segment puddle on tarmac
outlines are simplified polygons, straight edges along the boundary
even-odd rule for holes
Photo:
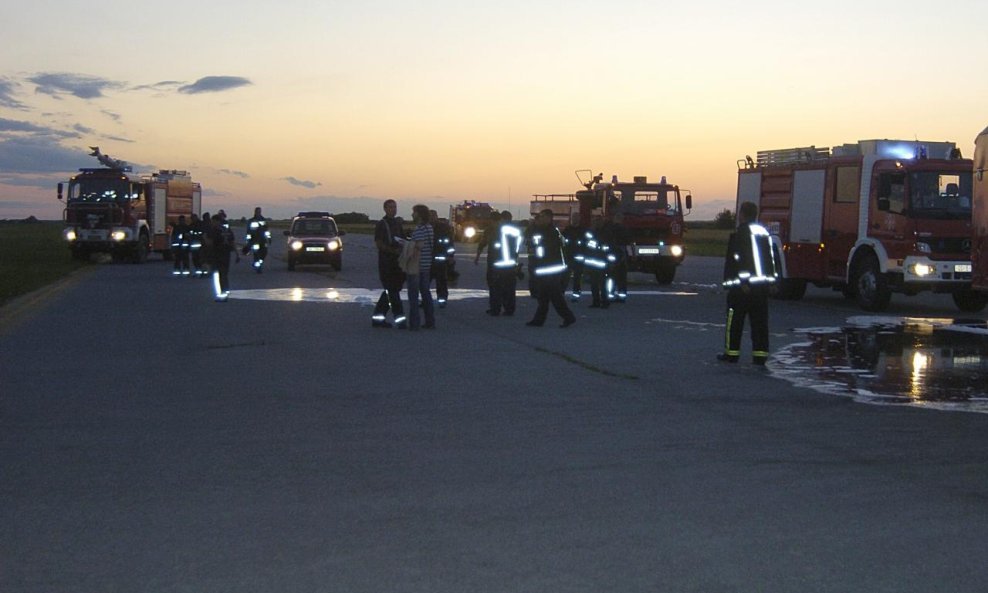
[[[858,402],[882,405],[905,405],[944,410],[988,413],[988,326],[984,320],[966,320],[878,317],[853,317],[844,328],[813,328],[794,330],[807,336],[807,341],[789,346],[774,354],[771,366],[773,374],[799,385],[823,392],[852,397]]]

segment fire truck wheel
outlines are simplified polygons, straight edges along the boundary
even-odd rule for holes
[[[657,282],[661,285],[667,285],[672,283],[675,277],[676,271],[676,266],[672,265],[667,266],[661,266],[656,269],[655,274]]]
[[[148,257],[148,246],[147,235],[142,232],[136,245],[135,245],[132,257],[132,262],[136,264],[141,264],[146,262]]]
[[[783,278],[779,286],[779,290],[776,296],[781,300],[801,300],[805,294],[807,287],[807,282],[803,279],[797,279]]]
[[[958,309],[964,312],[975,313],[982,311],[988,304],[988,294],[983,293],[969,289],[952,293],[953,300]]]
[[[862,259],[855,267],[854,284],[857,303],[862,309],[872,312],[884,311],[889,305],[891,298],[891,290],[888,285],[887,277],[881,273],[879,263],[872,254]]]

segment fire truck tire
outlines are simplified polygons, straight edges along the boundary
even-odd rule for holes
[[[805,279],[799,279],[783,278],[779,285],[779,289],[776,295],[779,300],[801,300],[805,294],[807,287],[807,283]]]
[[[881,273],[878,259],[873,255],[867,255],[855,265],[854,280],[853,284],[858,305],[863,309],[870,312],[877,312],[884,311],[889,305],[891,298],[891,291],[886,276]]]
[[[675,277],[676,271],[676,265],[666,265],[662,266],[660,265],[655,272],[656,281],[661,285],[667,285],[672,283]]]
[[[144,264],[147,260],[149,251],[148,242],[148,237],[144,232],[140,232],[139,239],[133,250],[131,260],[135,264]]]
[[[982,311],[988,304],[988,294],[975,291],[971,289],[966,289],[962,291],[952,293],[953,300],[958,309],[964,312],[975,313]]]

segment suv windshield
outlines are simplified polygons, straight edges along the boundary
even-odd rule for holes
[[[971,219],[972,173],[912,172],[909,178],[909,204],[911,216],[915,218],[958,219]]]
[[[327,219],[302,219],[296,221],[293,225],[291,232],[292,236],[333,236],[337,234],[337,229],[335,221]]]

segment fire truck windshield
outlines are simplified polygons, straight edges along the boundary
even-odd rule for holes
[[[121,202],[138,198],[138,194],[132,191],[131,185],[127,180],[109,179],[79,179],[70,185],[68,197],[70,202],[104,203]]]
[[[923,171],[911,173],[909,179],[909,213],[914,218],[953,219],[971,219],[972,173]]]
[[[635,214],[648,214],[661,213],[672,214],[678,210],[679,200],[675,190],[644,191],[640,190],[634,192],[628,191],[615,191],[613,196],[621,202],[621,212]]]

